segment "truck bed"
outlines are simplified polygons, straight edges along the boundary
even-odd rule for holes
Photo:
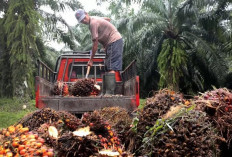
[[[85,97],[67,96],[57,95],[53,95],[52,91],[54,88],[54,81],[53,77],[55,73],[43,63],[39,61],[38,71],[38,75],[35,80],[36,90],[36,107],[40,109],[47,107],[59,111],[63,110],[75,113],[81,113],[101,109],[107,107],[114,107],[116,106],[124,108],[129,111],[135,110],[139,104],[139,78],[136,74],[136,70],[135,61],[134,61],[121,73],[122,81],[117,81],[116,84],[115,95],[110,97],[102,96],[89,96]],[[68,84],[71,83],[76,83],[74,82],[64,82]],[[102,82],[99,82],[100,87],[101,86]]]
[[[54,87],[54,84],[38,76],[36,78],[36,102],[37,106],[36,107],[41,109],[45,107],[51,108],[58,111],[63,110],[76,113],[81,113],[95,110],[104,108],[105,107],[114,107],[116,106],[124,108],[129,111],[131,111],[135,110],[137,106],[136,103],[136,98],[132,91],[136,90],[136,86],[132,86],[135,84],[135,80],[133,79],[130,80],[125,83],[119,82],[117,82],[116,93],[118,94],[110,97],[102,96],[75,97],[77,96],[62,96],[52,95],[51,91]]]
[[[39,100],[42,101],[44,105],[42,105],[38,108],[48,107],[54,109],[58,111],[63,110],[76,113],[81,113],[96,110],[101,109],[105,107],[120,107],[124,108],[129,111],[133,111],[136,107],[134,100],[134,98],[130,96],[114,96],[110,97],[100,96],[80,97],[71,97],[53,96],[50,96],[42,98]]]

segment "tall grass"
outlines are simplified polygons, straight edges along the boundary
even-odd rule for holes
[[[14,124],[27,114],[31,112],[36,110],[35,105],[35,100],[27,100],[16,98],[11,99],[5,98],[1,98],[0,101],[0,128],[5,128],[9,126]]]

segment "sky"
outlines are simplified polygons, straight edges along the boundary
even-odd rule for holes
[[[108,13],[107,9],[108,5],[108,3],[102,3],[101,5],[97,5],[97,0],[79,0],[79,1],[83,6],[85,11],[88,12],[94,9],[98,11],[100,11],[104,13]],[[68,10],[62,13],[60,13],[61,15],[66,21],[70,26],[74,26],[78,23],[74,15],[75,15],[75,11],[72,11]]]
[[[101,5],[97,5],[97,0],[79,0],[79,1],[83,6],[85,8],[83,8],[86,12],[96,9],[94,10],[100,11],[107,14],[108,12],[107,7],[108,9],[109,4],[107,3],[102,3]],[[75,11],[69,10],[67,10],[61,13],[60,14],[70,26],[74,26],[78,24],[78,22],[75,17]],[[66,45],[63,43],[58,43],[55,41],[49,41],[51,42],[46,42],[46,46],[47,45],[52,47],[58,51],[59,51]],[[45,9],[47,12],[48,10],[48,8],[42,8]]]
[[[100,1],[98,0],[78,0],[83,6],[84,8],[83,9],[87,12],[91,11],[92,10],[96,10],[102,12],[106,14],[110,12],[107,9],[109,5],[107,2],[102,2],[101,4],[97,5],[97,1]],[[61,16],[65,19],[65,20],[70,26],[74,26],[78,23],[75,17],[75,11],[71,10],[65,10],[64,12],[56,13]],[[50,13],[54,12],[48,7],[43,6],[39,9],[41,9],[47,12],[52,12]]]

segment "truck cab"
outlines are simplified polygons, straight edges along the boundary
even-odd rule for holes
[[[133,111],[139,104],[139,78],[136,74],[136,66],[134,61],[129,65],[125,69],[124,71],[115,73],[116,83],[115,95],[110,97],[106,97],[99,95],[93,95],[86,97],[62,96],[62,92],[60,95],[53,95],[51,91],[54,89],[54,85],[57,81],[61,81],[69,85],[74,83],[80,79],[84,79],[87,69],[87,63],[90,57],[89,51],[84,52],[73,52],[64,54],[58,57],[54,71],[42,62],[43,61],[38,60],[38,69],[35,86],[36,86],[36,107],[40,109],[47,107],[52,108],[56,110],[63,110],[72,112],[77,113],[81,113],[103,108],[117,106],[125,108],[129,111]],[[102,77],[105,72],[104,62],[105,58],[105,53],[96,53],[93,61],[93,65],[90,69],[90,74],[89,72],[88,78],[94,79],[98,85],[102,86]]]

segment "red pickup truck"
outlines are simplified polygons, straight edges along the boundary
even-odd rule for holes
[[[115,73],[116,77],[116,86],[115,95],[110,97],[106,97],[98,95],[85,97],[80,97],[57,95],[53,95],[51,91],[53,90],[55,82],[61,81],[67,84],[73,84],[79,79],[85,78],[87,67],[87,63],[90,57],[89,52],[88,51],[84,52],[72,52],[68,54],[64,54],[58,57],[54,71],[47,66],[42,61],[38,60],[38,73],[36,77],[36,107],[40,109],[46,107],[48,107],[57,110],[64,110],[75,113],[81,113],[103,108],[117,106],[125,108],[129,111],[136,109],[139,104],[139,76],[136,75],[136,66],[135,61],[131,62],[124,71]],[[98,85],[102,86],[102,75],[105,73],[104,68],[104,64],[105,54],[97,53],[96,54],[93,60],[93,65],[91,68],[88,78],[92,78],[96,81]]]

